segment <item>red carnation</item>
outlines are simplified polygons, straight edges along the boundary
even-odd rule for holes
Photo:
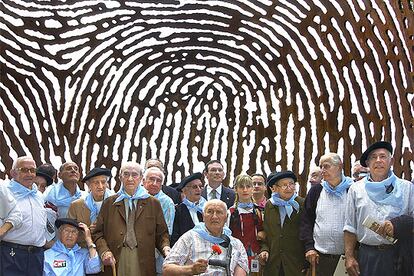
[[[219,255],[223,252],[222,251],[219,245],[215,244],[213,245],[212,246],[212,252],[209,258],[207,259],[209,259],[214,255]]]
[[[214,254],[220,255],[222,252],[221,248],[216,244],[215,243],[212,247],[213,253]]]

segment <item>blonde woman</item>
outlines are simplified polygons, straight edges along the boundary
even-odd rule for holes
[[[234,188],[236,193],[235,202],[233,206],[229,208],[228,223],[229,227],[232,231],[232,236],[241,240],[246,250],[249,262],[250,274],[248,275],[261,275],[259,273],[260,267],[258,259],[258,255],[260,252],[260,246],[259,241],[264,239],[263,224],[263,217],[262,208],[253,203],[253,190],[254,190],[252,178],[248,175],[243,174],[236,177],[233,188]]]

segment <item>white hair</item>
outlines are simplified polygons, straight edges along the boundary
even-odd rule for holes
[[[129,161],[124,163],[121,166],[119,174],[122,175],[122,172],[127,168],[131,168],[136,169],[140,176],[141,174],[142,176],[142,170],[143,172],[141,165],[135,162]]]
[[[162,183],[164,180],[165,176],[163,170],[162,170],[158,167],[150,167],[145,170],[143,178],[146,179],[150,171],[151,172],[156,172],[161,174],[162,176]]]
[[[30,156],[23,156],[19,157],[13,162],[12,169],[16,169],[18,164],[23,161],[25,160],[29,160],[34,162],[34,159]]]
[[[210,205],[219,205],[223,207],[226,212],[227,212],[227,207],[226,203],[222,201],[219,199],[210,199],[212,200],[208,200],[204,205],[203,212],[204,213]]]

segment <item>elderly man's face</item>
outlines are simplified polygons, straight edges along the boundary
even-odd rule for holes
[[[120,176],[120,179],[123,185],[124,189],[126,193],[132,196],[134,194],[142,179],[142,173],[141,175],[137,168],[133,167],[125,167],[122,172]]]
[[[62,171],[59,172],[59,177],[64,183],[69,182],[78,182],[80,178],[80,173],[78,165],[72,162],[68,162],[64,164],[63,163]]]
[[[283,178],[276,182],[276,184],[272,186],[271,187],[272,192],[277,192],[280,196],[280,198],[286,201],[290,199],[293,195],[295,192],[295,183],[294,179],[290,178]]]
[[[353,174],[352,175],[354,179],[354,181],[357,181],[365,177],[369,172],[369,168],[363,167],[363,166],[359,164],[355,164],[352,170],[353,170]]]
[[[190,182],[183,188],[183,192],[188,200],[192,202],[197,202],[199,201],[201,196],[201,192],[203,188],[203,185],[200,179],[195,179]]]
[[[108,177],[104,175],[100,175],[90,178],[87,182],[90,192],[92,195],[95,201],[102,201],[105,193],[106,188],[108,185]]]
[[[227,218],[227,211],[225,207],[221,204],[210,203],[206,208],[204,211],[203,218],[206,228],[214,235],[219,235],[221,234]]]
[[[341,179],[342,173],[342,166],[340,165],[336,165],[329,161],[325,161],[320,164],[321,172],[323,179],[329,183],[330,185],[335,186],[339,184],[336,180]]]
[[[163,181],[163,176],[161,172],[160,171],[152,170],[146,174],[146,178],[144,178],[143,183],[144,186],[150,194],[154,196],[160,192]]]
[[[63,224],[59,229],[60,237],[60,241],[68,248],[73,248],[77,241],[79,233],[79,230],[75,227],[74,226],[67,224]]]
[[[25,159],[18,161],[16,164],[16,168],[11,170],[11,174],[15,181],[16,181],[21,184],[27,188],[31,189],[33,183],[34,183],[36,176],[36,165],[34,160],[32,159]]]
[[[320,170],[316,170],[314,171],[310,174],[309,182],[312,184],[310,185],[316,185],[321,183],[322,179],[322,172]]]
[[[369,155],[367,160],[366,162],[369,168],[370,173],[372,178],[377,181],[386,179],[388,175],[388,173],[393,163],[393,159],[389,151],[385,149],[381,148],[379,149],[373,150]]]

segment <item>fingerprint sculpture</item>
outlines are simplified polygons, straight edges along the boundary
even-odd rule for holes
[[[199,171],[209,159],[219,159],[225,163],[229,183],[240,172],[269,172],[275,169],[290,169],[298,173],[301,184],[306,181],[309,168],[328,150],[344,156],[345,169],[349,173],[351,165],[371,141],[382,139],[390,140],[396,148],[395,172],[407,178],[411,177],[414,142],[413,128],[414,30],[413,1],[370,0],[190,1],[44,1],[2,0],[1,13],[0,154],[0,178],[5,178],[15,157],[30,154],[39,162],[59,163],[71,158],[85,170],[102,165],[117,171],[123,161],[134,160],[143,163],[147,158],[156,156],[165,161],[168,172],[167,183],[178,181],[189,172]]]

